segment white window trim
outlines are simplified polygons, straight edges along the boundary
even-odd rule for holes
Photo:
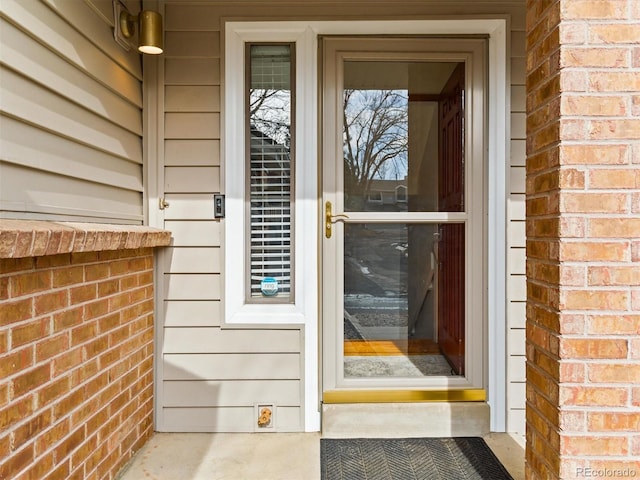
[[[315,126],[316,107],[310,107],[307,99],[316,97],[316,80],[305,73],[314,67],[309,64],[314,55],[307,51],[315,40],[310,30],[300,25],[292,26],[261,23],[262,29],[251,23],[226,23],[225,67],[224,150],[225,166],[224,171],[226,203],[225,242],[225,324],[304,324],[309,316],[317,316],[317,256],[317,206],[314,201],[317,189]],[[295,198],[293,242],[295,246],[293,263],[295,271],[293,286],[295,303],[245,303],[246,278],[248,267],[245,253],[246,229],[245,204],[246,139],[245,98],[245,44],[251,42],[295,43],[296,110],[295,115]]]
[[[506,277],[507,171],[510,133],[507,55],[507,18],[439,19],[427,20],[226,22],[225,26],[222,147],[224,154],[223,172],[227,199],[227,218],[224,237],[225,253],[225,322],[233,324],[246,323],[268,324],[281,323],[301,324],[305,325],[305,430],[310,431],[319,430],[318,393],[319,358],[318,349],[318,236],[319,208],[317,202],[317,133],[318,129],[317,54],[317,35],[360,35],[409,34],[446,35],[489,34],[489,63],[487,101],[489,110],[487,148],[488,167],[487,179],[487,234],[488,250],[486,259],[488,284],[488,401],[491,406],[491,431],[506,431]],[[296,42],[296,135],[305,142],[296,141],[296,230],[295,234],[296,302],[292,305],[244,305],[244,284],[245,267],[244,242],[238,242],[238,238],[244,239],[244,172],[245,166],[244,143],[244,42]]]

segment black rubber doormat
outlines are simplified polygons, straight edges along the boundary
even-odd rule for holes
[[[481,437],[455,437],[451,438],[348,439],[321,439],[321,480],[475,480],[514,480]]]

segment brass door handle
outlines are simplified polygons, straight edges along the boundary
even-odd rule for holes
[[[341,219],[349,219],[348,215],[342,214],[332,215],[332,204],[329,200],[325,204],[325,234],[326,238],[331,238],[332,234],[332,224]]]

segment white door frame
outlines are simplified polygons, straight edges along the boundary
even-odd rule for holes
[[[226,160],[242,158],[244,122],[243,109],[238,107],[243,94],[243,56],[239,55],[246,41],[266,41],[295,42],[299,60],[296,69],[296,80],[298,87],[305,85],[306,95],[298,99],[298,119],[304,118],[305,128],[297,131],[306,140],[298,143],[300,150],[295,156],[308,163],[303,185],[297,185],[301,195],[315,214],[303,240],[319,247],[321,209],[317,202],[318,196],[317,140],[318,124],[318,35],[488,35],[488,91],[487,186],[487,249],[486,264],[491,266],[487,273],[488,351],[488,401],[491,406],[491,430],[504,431],[506,427],[506,203],[507,196],[506,179],[510,132],[507,57],[507,18],[439,19],[429,20],[318,21],[226,22],[224,26],[224,52],[225,78],[223,87],[223,129],[222,136],[225,186],[227,190],[239,172],[232,172],[234,162]],[[306,301],[305,314],[295,320],[305,325],[304,377],[305,389],[305,430],[314,431],[320,428],[319,403],[320,396],[319,379],[319,296],[317,290],[305,292]],[[313,252],[309,249],[305,261],[317,268],[319,251]]]
[[[327,321],[322,322],[323,348],[323,391],[362,389],[486,389],[485,361],[486,341],[486,305],[485,295],[486,275],[483,262],[486,244],[484,240],[485,184],[485,73],[485,42],[481,39],[388,38],[370,37],[364,38],[347,37],[343,38],[328,38],[323,46],[324,60],[323,132],[322,137],[323,202],[331,201],[334,215],[344,215],[342,164],[342,120],[343,62],[353,60],[365,61],[448,62],[465,63],[466,67],[464,152],[465,178],[465,212],[401,212],[396,213],[368,212],[348,212],[344,219],[333,225],[331,239],[323,238],[323,261],[322,312]],[[343,240],[344,224],[352,221],[359,223],[395,222],[400,223],[429,223],[464,222],[466,233],[465,304],[466,308],[465,345],[465,376],[441,376],[406,378],[344,378],[344,366],[342,321],[344,309]]]

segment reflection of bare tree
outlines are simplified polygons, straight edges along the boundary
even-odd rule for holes
[[[288,147],[290,146],[291,134],[290,130],[291,120],[290,116],[291,104],[291,94],[290,90],[273,89],[251,89],[250,94],[250,103],[249,107],[251,126],[277,142]]]
[[[395,178],[406,173],[408,137],[408,101],[406,91],[394,90],[348,90],[344,90],[344,108],[343,112],[344,132],[344,149],[345,191],[350,193],[351,201],[356,201],[356,197],[363,200],[369,190],[371,180],[376,178],[383,179]]]

